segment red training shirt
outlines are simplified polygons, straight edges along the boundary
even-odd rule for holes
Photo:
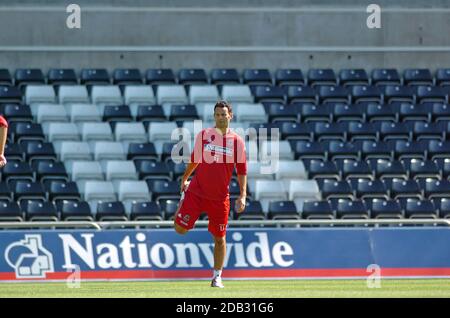
[[[238,175],[247,175],[245,143],[239,135],[229,129],[225,135],[221,135],[215,128],[208,128],[203,130],[197,135],[193,151],[191,154],[191,162],[199,164],[195,170],[195,174],[188,188],[189,191],[199,196],[212,200],[226,200],[229,196],[229,185],[235,166]]]

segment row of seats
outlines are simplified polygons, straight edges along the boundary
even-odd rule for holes
[[[111,83],[116,84],[127,83],[178,83],[182,84],[197,83],[240,83],[275,84],[279,85],[288,84],[307,84],[311,85],[320,84],[334,85],[339,84],[343,85],[380,84],[431,85],[448,85],[450,81],[450,69],[440,68],[435,71],[433,75],[431,70],[414,68],[406,69],[401,74],[395,69],[372,69],[370,78],[365,69],[341,69],[337,75],[333,69],[326,68],[322,69],[309,69],[305,77],[301,69],[278,69],[273,74],[267,69],[244,69],[240,75],[237,69],[211,69],[209,76],[205,70],[197,68],[192,69],[186,68],[178,70],[177,77],[172,69],[146,69],[144,77],[139,69],[114,69],[111,77],[107,69],[82,69],[78,75],[74,69],[58,69],[52,68],[48,72],[46,77],[41,69],[16,69],[13,78],[7,69],[0,69],[0,83],[7,84],[24,85],[32,83],[67,84]]]
[[[275,102],[309,102],[317,105],[332,102],[350,103],[373,102],[381,103],[406,102],[416,103],[433,102],[448,102],[450,90],[449,86],[413,86],[391,85],[376,86],[356,85],[351,87],[339,86],[310,86],[288,85],[284,86],[233,84],[216,85],[204,84],[199,85],[193,84],[188,86],[177,84],[141,85],[62,85],[55,87],[51,85],[38,85],[30,84],[21,89],[14,86],[0,86],[0,102],[23,102],[27,104],[42,103],[98,103],[115,105],[120,104],[130,105],[136,103],[151,105],[168,103],[175,104],[213,103],[222,98],[232,103]]]
[[[352,105],[341,103],[331,103],[318,106],[310,103],[295,103],[286,105],[281,103],[237,103],[233,105],[234,122],[243,123],[271,123],[275,124],[279,122],[308,123],[321,122],[332,123],[347,122],[376,123],[382,121],[397,123],[402,122],[413,122],[436,123],[450,121],[450,108],[449,104],[437,103],[412,104],[403,102],[390,104],[367,103]],[[141,121],[145,123],[156,121],[185,121],[202,120],[206,122],[214,122],[214,103],[200,103],[196,105],[148,105],[134,104],[130,106],[122,105],[68,104],[68,105],[40,103],[29,106],[21,104],[1,104],[0,110],[9,121],[32,122],[42,123],[49,122],[126,122]]]
[[[291,201],[271,201],[267,213],[263,211],[261,203],[257,201],[247,201],[245,213],[239,214],[232,208],[230,212],[230,219],[247,220],[260,220],[307,219],[311,220],[326,219],[417,219],[450,218],[450,198],[438,198],[431,200],[412,198],[404,198],[397,200],[376,198],[361,200],[338,199],[322,200],[308,200],[299,205]],[[128,211],[123,203],[119,201],[100,202],[93,208],[87,201],[62,200],[56,203],[33,200],[24,200],[19,203],[6,201],[0,201],[0,221],[56,221],[60,220],[71,221],[116,221],[139,220],[173,220],[178,206],[178,200],[166,199],[158,202],[150,201],[134,202]],[[207,219],[207,215],[203,213],[199,219]]]

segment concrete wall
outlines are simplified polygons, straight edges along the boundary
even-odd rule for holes
[[[81,6],[81,29],[68,29],[65,23],[69,14],[64,10],[69,1],[21,1],[11,3],[0,0],[0,66],[12,69],[19,67],[70,67],[78,69],[85,67],[102,67],[110,69],[117,67],[136,67],[143,69],[154,67],[170,67],[176,69],[184,67],[201,67],[207,69],[218,67],[262,67],[272,69],[280,67],[331,67],[337,69],[347,67],[362,67],[369,69],[376,67],[427,67],[432,69],[450,66],[450,10],[448,1],[388,1],[376,1],[381,7],[381,29],[369,29],[366,25],[367,13],[365,7],[373,1],[344,0],[340,1],[293,1],[256,0],[238,1],[200,0],[180,1],[143,1],[85,0],[73,1]]]

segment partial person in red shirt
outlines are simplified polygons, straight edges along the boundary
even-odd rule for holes
[[[5,147],[7,139],[8,124],[6,120],[3,116],[0,116],[0,167],[4,167],[6,165],[7,161],[4,154]]]
[[[240,188],[240,195],[235,204],[235,210],[239,213],[244,211],[246,202],[247,176],[247,169],[245,143],[240,136],[230,130],[229,125],[233,116],[231,104],[224,101],[218,101],[214,108],[215,127],[202,130],[197,136],[192,154],[181,182],[181,189],[182,197],[175,217],[174,226],[177,233],[184,234],[193,228],[201,213],[206,211],[209,221],[208,230],[214,237],[214,272],[211,287],[224,288],[221,277],[226,251],[226,230],[230,208],[229,185],[234,170],[236,169],[238,181]],[[195,174],[190,182],[188,179],[195,170]]]

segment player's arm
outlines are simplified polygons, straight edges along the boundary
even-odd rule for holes
[[[0,116],[0,167],[2,167],[6,165],[7,161],[4,155],[4,152],[7,139],[8,124],[6,120],[5,120],[3,116]]]
[[[246,203],[247,189],[247,175],[237,175],[239,185],[240,189],[240,195],[238,199],[236,201],[236,212],[239,213],[243,212],[245,208]]]
[[[181,187],[180,189],[182,193],[188,186],[190,182],[188,180],[191,175],[197,167],[199,163],[190,162],[187,166],[181,181]]]

